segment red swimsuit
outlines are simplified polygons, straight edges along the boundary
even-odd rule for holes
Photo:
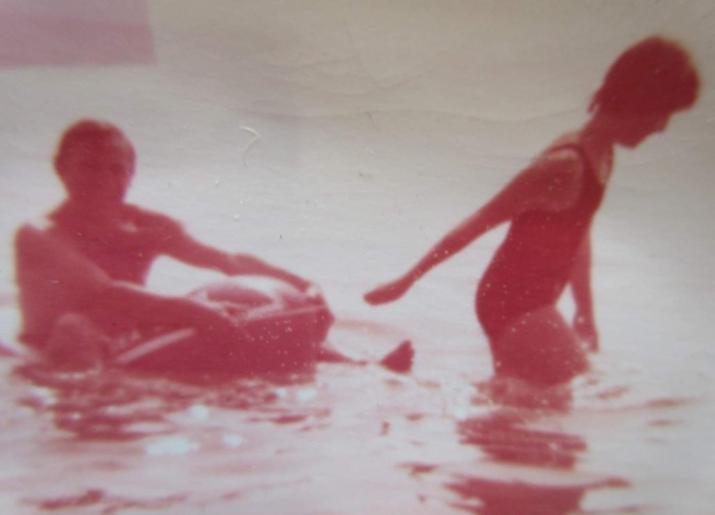
[[[489,338],[496,362],[500,359],[499,340],[505,330],[510,327],[521,317],[542,307],[555,305],[571,277],[573,265],[580,247],[588,233],[593,216],[600,204],[604,189],[582,148],[575,143],[554,147],[552,151],[571,149],[578,154],[583,164],[583,177],[580,195],[571,207],[555,212],[536,210],[524,212],[513,219],[507,235],[482,278],[477,291],[476,308],[478,318]],[[549,342],[538,342],[538,346],[547,347]]]

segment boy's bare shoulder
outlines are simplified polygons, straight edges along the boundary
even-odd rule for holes
[[[27,232],[35,232],[37,233],[46,232],[51,229],[54,225],[53,221],[47,217],[37,217],[39,218],[32,219],[25,222],[17,229],[16,233]]]
[[[59,255],[64,255],[66,246],[52,235],[52,224],[50,220],[44,219],[39,219],[26,222],[17,229],[14,236],[15,255],[17,260],[17,270],[37,267],[36,263],[45,263],[54,259]]]
[[[183,231],[183,227],[180,222],[167,215],[132,204],[125,205],[126,212],[136,225],[143,228],[148,228],[170,232],[178,232]]]
[[[80,253],[64,239],[52,230],[54,226],[50,219],[27,222],[18,228],[15,234],[15,246],[16,270],[19,278],[38,280],[45,280],[48,274],[52,275],[55,279],[60,276],[64,278],[63,284],[85,284],[89,281],[106,282],[110,278],[98,266]]]
[[[16,229],[14,236],[14,241],[17,251],[24,249],[26,250],[30,247],[36,247],[44,242],[48,242],[54,239],[51,234],[51,230],[53,226],[53,222],[49,219],[44,217],[25,222]]]

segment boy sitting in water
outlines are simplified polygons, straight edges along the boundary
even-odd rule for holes
[[[282,280],[305,294],[311,285],[308,281],[249,255],[228,253],[203,244],[190,237],[177,222],[166,216],[126,203],[124,199],[134,173],[135,155],[132,145],[119,129],[110,124],[93,120],[82,120],[69,127],[61,138],[54,162],[55,169],[67,192],[67,199],[47,216],[44,226],[24,225],[16,234],[16,266],[23,322],[20,339],[58,366],[68,368],[88,368],[116,354],[129,341],[143,335],[189,327],[199,335],[198,341],[235,341],[245,335],[234,310],[221,309],[199,298],[165,296],[150,292],[143,287],[151,265],[158,256],[167,255],[194,266],[216,270],[228,275],[260,275]]]

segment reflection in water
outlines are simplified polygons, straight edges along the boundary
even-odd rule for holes
[[[477,498],[481,501],[481,505],[459,504],[455,506],[482,515],[558,515],[578,512],[584,495],[589,489],[608,487],[617,487],[628,486],[625,481],[615,479],[584,485],[559,486],[539,485],[519,481],[505,482],[472,478],[466,478],[460,482],[449,485],[451,489],[466,499]]]
[[[557,515],[578,512],[585,493],[594,488],[626,487],[630,484],[621,478],[608,478],[598,481],[575,483],[572,478],[566,483],[549,477],[549,472],[573,471],[580,455],[587,451],[588,447],[582,436],[537,428],[546,415],[557,415],[558,411],[529,409],[512,407],[500,409],[487,415],[470,418],[458,423],[457,429],[463,444],[476,446],[493,461],[497,463],[530,467],[524,471],[539,471],[539,482],[529,479],[510,479],[475,477],[462,475],[447,484],[447,488],[460,496],[463,501],[454,505],[467,511],[484,515],[539,515]],[[521,469],[514,469],[515,474]]]
[[[479,446],[488,456],[499,462],[549,467],[572,468],[576,462],[577,454],[586,451],[587,445],[579,436],[556,432],[531,429],[525,425],[524,419],[516,413],[504,411],[481,418],[473,418],[460,423],[459,430],[463,443]]]
[[[51,413],[57,428],[71,433],[83,440],[131,440],[153,435],[170,434],[176,431],[170,415],[185,411],[198,419],[208,406],[232,410],[253,410],[263,414],[256,419],[282,424],[300,422],[314,414],[306,412],[305,407],[299,413],[273,406],[285,393],[285,386],[309,385],[313,378],[312,372],[263,378],[219,379],[192,375],[189,381],[136,375],[120,370],[83,373],[62,373],[44,366],[35,364],[18,367],[16,373],[36,386],[31,395],[24,397],[19,403],[42,412]],[[299,395],[307,396],[310,390],[303,390]]]
[[[109,495],[101,489],[91,489],[79,495],[55,498],[40,501],[33,503],[43,510],[49,511],[56,510],[67,510],[71,508],[78,509],[88,507],[102,507],[101,514],[111,514],[128,509],[154,510],[167,509],[171,508],[184,501],[185,496],[177,495],[157,499],[145,500],[141,500],[118,497]]]
[[[280,468],[272,454],[278,451],[281,440],[276,436],[289,434],[296,438],[287,448],[297,449],[297,439],[311,431],[324,428],[333,413],[331,407],[315,402],[318,392],[313,369],[299,373],[238,378],[190,375],[186,376],[159,377],[118,369],[77,373],[61,372],[44,364],[24,364],[14,368],[14,375],[26,384],[17,403],[42,415],[49,415],[57,430],[74,438],[52,436],[50,447],[40,451],[46,459],[69,463],[89,461],[77,477],[63,481],[60,488],[39,479],[35,488],[25,493],[21,503],[43,511],[71,511],[108,514],[149,510],[173,512],[185,509],[192,503],[234,503],[248,491],[260,491],[267,483],[275,487],[282,487],[280,474],[272,476]],[[166,460],[184,470],[188,466],[202,468],[211,479],[197,491],[190,477],[177,472],[164,476]],[[265,438],[277,444],[256,458],[255,448],[262,445],[258,433],[271,433]],[[147,477],[145,484],[135,484],[133,475]],[[217,456],[226,456],[228,461],[217,464]],[[268,460],[267,470],[262,470],[264,460]],[[43,449],[39,441],[34,444]]]
[[[1,392],[6,419],[2,433],[6,464],[0,476],[2,495],[29,509],[97,513],[130,513],[155,510],[171,513],[285,513],[285,507],[300,498],[298,513],[481,513],[492,514],[627,513],[655,511],[642,508],[644,500],[656,507],[669,506],[666,492],[649,489],[654,479],[667,478],[675,488],[692,479],[664,466],[663,471],[641,466],[633,456],[656,456],[679,449],[669,441],[682,441],[685,435],[681,410],[697,403],[677,398],[635,399],[618,386],[599,384],[575,387],[573,410],[500,405],[491,399],[473,400],[474,390],[458,381],[449,382],[395,374],[376,364],[362,367],[332,364],[318,367],[317,373],[278,379],[179,381],[114,370],[97,373],[70,374],[36,366],[22,365]],[[362,332],[338,326],[337,341],[348,348],[364,337]],[[361,342],[367,347],[395,342],[394,333],[380,341],[374,334]],[[635,485],[625,491],[626,480],[608,477],[613,470]],[[3,375],[17,362],[0,359]],[[33,411],[13,407],[18,400]]]

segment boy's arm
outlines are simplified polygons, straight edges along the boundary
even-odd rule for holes
[[[24,310],[33,313],[33,318],[74,311],[93,311],[118,312],[137,320],[159,325],[176,325],[180,323],[200,328],[205,327],[227,330],[233,325],[233,321],[210,307],[187,298],[158,295],[130,283],[114,280],[96,265],[73,249],[60,239],[44,230],[26,224],[18,230],[15,241],[17,278]]]
[[[64,302],[68,310],[85,304],[105,287],[110,280],[109,276],[100,268],[53,235],[47,229],[27,224],[19,228],[15,236],[16,274],[21,295],[28,297],[35,303],[50,302]]]
[[[162,221],[164,226],[162,240],[163,252],[187,264],[198,267],[216,270],[228,275],[256,275],[270,277],[286,282],[301,290],[305,290],[310,287],[311,283],[292,273],[269,264],[260,259],[248,254],[232,254],[202,243],[192,237],[177,223],[165,217]]]

